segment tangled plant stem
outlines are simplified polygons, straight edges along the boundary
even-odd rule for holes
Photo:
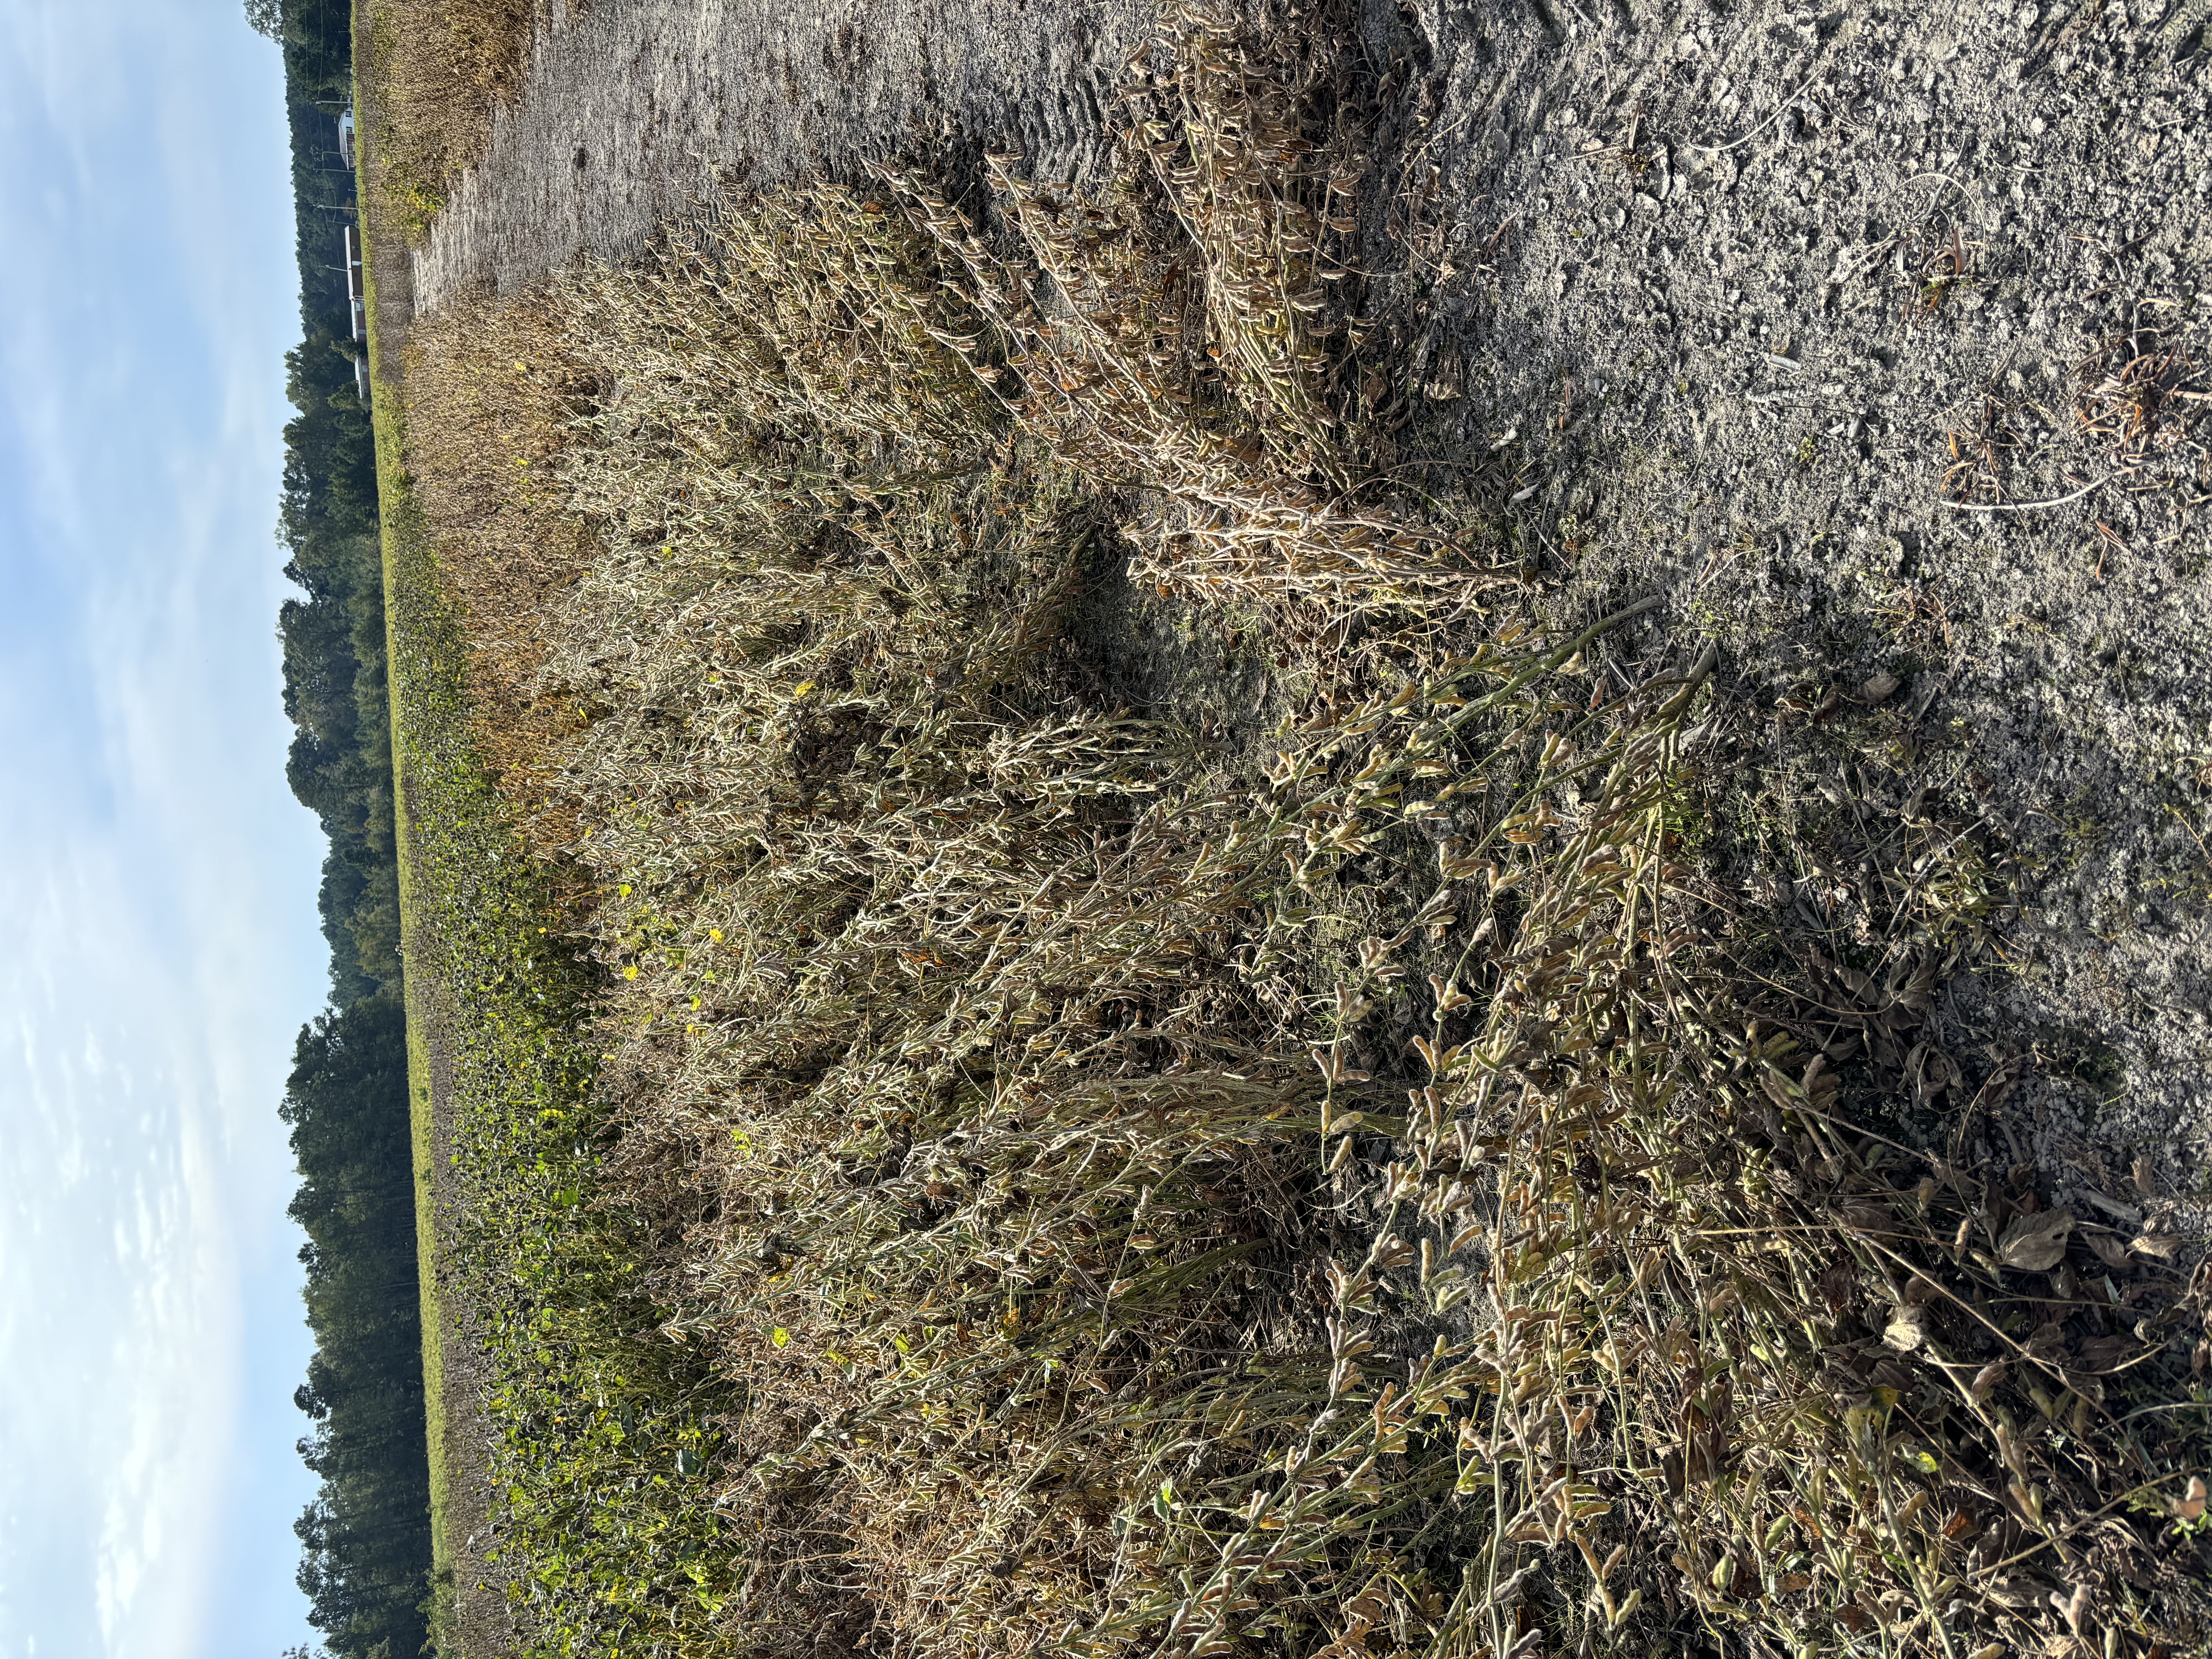
[[[1324,204],[1341,155],[1304,59],[1194,15],[1155,64],[1121,185],[1094,204],[990,169],[999,228],[969,223],[913,173],[883,175],[880,200],[823,189],[721,213],[635,267],[578,275],[539,320],[581,388],[551,472],[594,550],[538,607],[532,703],[567,713],[529,775],[536,839],[592,888],[574,939],[600,965],[591,1099],[548,1098],[528,1123],[495,1085],[475,1097],[472,1292],[492,1312],[507,1543],[549,1652],[811,1653],[822,1640],[904,1654],[1531,1654],[1749,1639],[1762,1650],[1974,1653],[2070,1642],[2110,1659],[2198,1639],[2204,1601],[2179,1534],[2206,1430],[2181,1372],[2205,1310],[2160,1237],[2118,1243],[2041,1206],[2030,1176],[1847,1126],[1818,1021],[1735,970],[1698,866],[1700,779],[1683,740],[1717,665],[1709,650],[1606,702],[1581,678],[1650,600],[1572,632],[1540,629],[1445,526],[1355,499],[1358,436],[1329,407]],[[1144,580],[1205,614],[1365,622],[1374,653],[1279,731],[1263,767],[1227,769],[1170,717],[1113,708],[1083,676],[1071,609],[1116,527]],[[1858,1014],[1875,1050],[1965,927],[1925,897],[1971,851],[1953,840],[1906,884],[1925,976]],[[1364,1059],[1378,1006],[1423,1012],[1401,1106]],[[1389,891],[1387,926],[1352,920],[1370,887]]]

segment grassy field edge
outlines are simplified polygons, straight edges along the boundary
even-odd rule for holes
[[[409,658],[399,634],[401,610],[395,603],[406,499],[398,388],[382,348],[378,318],[374,239],[363,237],[364,292],[368,320],[368,353],[380,503],[380,532],[385,585],[396,845],[403,953],[419,961],[420,916],[408,780],[408,732],[402,680]],[[410,969],[405,977],[410,1120],[416,1206],[416,1232],[427,1443],[435,1574],[450,1572],[455,1553],[449,1534],[450,1496],[447,1471],[443,1348],[448,1325],[440,1285],[434,1160],[437,1151],[431,1076],[419,974]]]
[[[411,1171],[415,1188],[418,1291],[434,1587],[450,1583],[458,1556],[450,1468],[445,1349],[453,1326],[442,1292],[436,1171],[439,1142],[428,1027],[420,888],[410,779],[410,734],[406,713],[414,659],[401,632],[407,609],[398,602],[404,554],[400,544],[413,520],[404,471],[404,435],[398,362],[387,347],[380,306],[379,254],[405,245],[377,226],[374,123],[356,119],[356,174],[371,409],[379,501],[379,540],[383,580],[396,863],[404,974]],[[371,63],[372,20],[365,5],[352,8],[356,64]],[[356,105],[363,76],[356,70]]]
[[[520,1316],[508,1279],[526,1259],[528,1317],[571,1276],[565,1256],[548,1242],[574,1223],[573,1200],[562,1199],[564,1127],[586,1091],[578,971],[568,957],[553,892],[522,854],[510,804],[500,793],[475,712],[471,641],[444,560],[450,553],[416,487],[409,434],[412,315],[404,204],[378,180],[386,125],[376,105],[389,68],[376,50],[377,6],[356,6],[357,153],[389,691],[398,897],[404,975],[432,1545],[429,1622],[433,1646],[447,1656],[508,1652],[526,1643],[514,1584],[489,1541],[490,1511],[502,1502],[500,1444],[507,1429],[489,1400],[518,1379],[486,1370],[485,1341]],[[484,1192],[485,1170],[523,1170],[520,1186]]]

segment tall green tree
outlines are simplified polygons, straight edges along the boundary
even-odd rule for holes
[[[298,1578],[327,1654],[337,1659],[409,1659],[422,1649],[431,1560],[427,1456],[380,545],[373,431],[356,390],[343,230],[353,211],[352,179],[337,151],[334,111],[350,100],[350,7],[328,0],[246,0],[248,24],[282,43],[286,67],[302,314],[302,343],[287,356],[287,390],[296,413],[288,425],[278,526],[287,574],[299,591],[279,609],[285,711],[296,727],[286,770],[295,795],[317,815],[329,842],[319,904],[331,955],[331,1007],[301,1031],[280,1115],[288,1125],[301,1183],[289,1212],[306,1234],[304,1299],[316,1349],[295,1401],[309,1424],[298,1446],[319,1488],[294,1528],[302,1547]]]
[[[304,1552],[298,1580],[331,1653],[349,1659],[417,1652],[427,1635],[423,1613],[430,1546],[412,1176],[406,1091],[404,1013],[397,999],[378,994],[320,1018],[301,1031],[282,1112],[303,1180],[289,1213],[307,1234],[306,1300],[317,1349],[295,1401],[313,1425],[299,1449],[322,1486],[295,1527]]]

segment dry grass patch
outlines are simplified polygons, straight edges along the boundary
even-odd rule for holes
[[[576,726],[572,710],[540,700],[534,689],[549,647],[550,608],[588,567],[598,544],[591,523],[576,514],[554,473],[556,458],[571,438],[569,425],[593,384],[572,356],[573,343],[554,316],[539,307],[463,300],[414,325],[404,349],[404,371],[409,408],[407,452],[416,507],[447,554],[440,568],[465,619],[472,726],[482,759],[512,798],[547,811],[551,760]]]
[[[380,198],[392,223],[412,246],[421,245],[453,180],[479,157],[489,140],[494,110],[520,92],[533,29],[543,18],[540,0],[368,0],[367,58],[357,80],[377,91],[360,115],[374,129],[374,176],[366,183]]]
[[[551,441],[563,509],[590,527],[587,566],[537,545],[539,485],[496,482],[499,446],[442,440],[445,562],[494,642],[482,671],[560,710],[526,789],[539,845],[585,873],[598,897],[572,941],[602,965],[586,1103],[482,1101],[481,1204],[466,1270],[496,1315],[504,1547],[538,1599],[545,1651],[808,1654],[2005,1653],[2156,1659],[2206,1638],[2204,1286],[2155,1222],[2128,1238],[2045,1206],[2032,1172],[1991,1161],[2002,1088],[1945,1078],[1954,1114],[1940,1136],[1843,1120],[1847,1028],[1887,1068],[1978,926],[1977,848],[1928,836],[1900,842],[1894,957],[1746,971],[1745,919],[1706,890],[1698,723],[1715,664],[1694,641],[1637,654],[1625,625],[1651,610],[1547,626],[1533,597],[1370,480],[1361,439],[1330,402],[1348,334],[1328,202],[1361,136],[1308,52],[1195,15],[1143,68],[1121,183],[1085,201],[992,169],[988,224],[970,222],[913,173],[733,209],[670,238],[653,260],[569,281],[520,321],[489,321],[478,349],[433,336],[455,418]],[[1254,757],[1210,746],[1164,709],[1119,708],[1071,618],[1111,558],[1202,627],[1269,617],[1279,649],[1358,620],[1365,653]],[[574,377],[501,381],[502,328],[544,331],[538,355]]]

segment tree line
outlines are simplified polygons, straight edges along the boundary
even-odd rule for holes
[[[287,771],[295,794],[318,816],[329,843],[318,902],[331,959],[329,1008],[301,1031],[280,1115],[288,1125],[301,1183],[289,1212],[304,1230],[305,1301],[316,1350],[295,1400],[312,1425],[299,1447],[320,1487],[295,1526],[303,1550],[297,1581],[311,1601],[310,1620],[333,1659],[410,1659],[426,1643],[431,1544],[386,653],[374,441],[369,416],[356,396],[343,231],[353,214],[352,179],[337,149],[336,115],[351,102],[351,7],[343,0],[246,0],[247,21],[280,43],[284,62],[301,295],[302,341],[286,358],[289,402],[279,529],[287,575],[301,592],[280,609],[284,709],[296,726]]]

